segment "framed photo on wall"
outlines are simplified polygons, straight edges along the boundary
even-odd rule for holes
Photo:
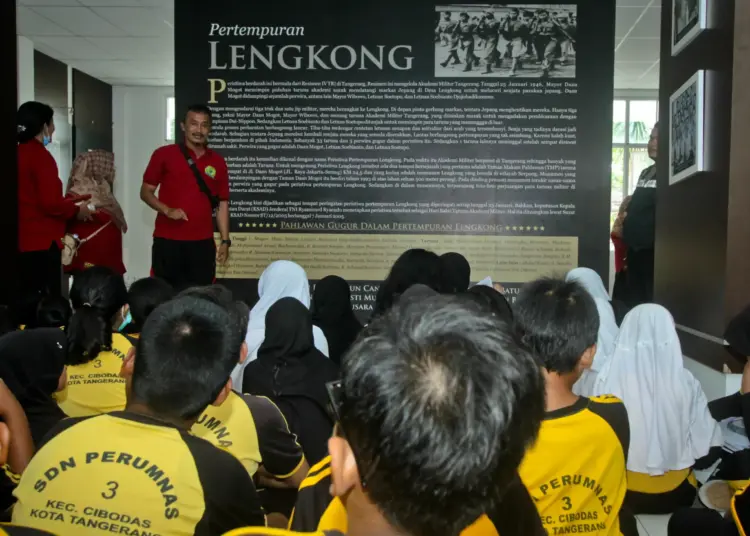
[[[671,185],[706,170],[705,143],[704,137],[706,120],[705,114],[706,76],[706,71],[700,70],[687,80],[670,98],[669,165],[669,184]]]
[[[710,23],[709,10],[709,3],[713,0],[673,0],[672,19],[672,56],[676,55],[691,42],[704,30],[708,28]]]

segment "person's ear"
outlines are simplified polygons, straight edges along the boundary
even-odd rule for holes
[[[346,439],[342,437],[335,436],[330,438],[328,442],[329,452],[331,459],[331,494],[336,497],[343,497],[359,485],[360,481],[359,471],[351,447]]]
[[[598,348],[596,343],[591,346],[585,350],[579,362],[579,369],[584,370],[590,369],[593,364],[594,357]]]
[[[58,381],[57,391],[55,392],[60,392],[64,390],[66,388],[67,384],[67,367],[68,366],[64,367]]]
[[[132,378],[134,369],[135,357],[136,352],[135,347],[131,347],[127,353],[123,361],[119,375],[120,377],[125,379],[129,383]]]
[[[4,466],[7,462],[10,448],[11,436],[10,431],[8,427],[4,422],[0,422],[0,466]]]
[[[241,345],[239,362],[240,364],[244,363],[247,359],[249,351],[247,343],[243,341],[242,345]]]
[[[185,132],[186,130],[185,124],[184,121],[179,123],[181,124],[180,125],[182,132]]]
[[[212,405],[217,406],[221,406],[226,400],[230,394],[232,390],[233,384],[231,377],[223,387],[217,397],[212,403]]]

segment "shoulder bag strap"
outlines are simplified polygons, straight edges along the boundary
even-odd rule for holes
[[[211,204],[213,210],[218,207],[219,203],[218,197],[213,194],[208,187],[203,178],[202,175],[193,159],[190,155],[186,146],[182,144],[178,144],[181,151],[193,173],[199,188],[208,198]]]
[[[81,239],[78,240],[78,245],[79,247],[87,242],[91,240],[108,226],[112,223],[111,219],[110,221],[101,226],[101,227],[92,233],[92,234],[85,238]]]

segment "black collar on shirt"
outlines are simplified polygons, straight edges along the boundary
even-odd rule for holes
[[[548,412],[547,411],[543,420],[549,420],[556,419],[572,415],[585,409],[588,405],[589,399],[585,397],[579,397],[579,399],[572,405]]]

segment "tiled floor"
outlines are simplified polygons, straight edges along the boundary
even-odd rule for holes
[[[638,523],[638,528],[641,536],[667,536],[667,527],[670,516],[668,515],[641,515],[636,516]]]

